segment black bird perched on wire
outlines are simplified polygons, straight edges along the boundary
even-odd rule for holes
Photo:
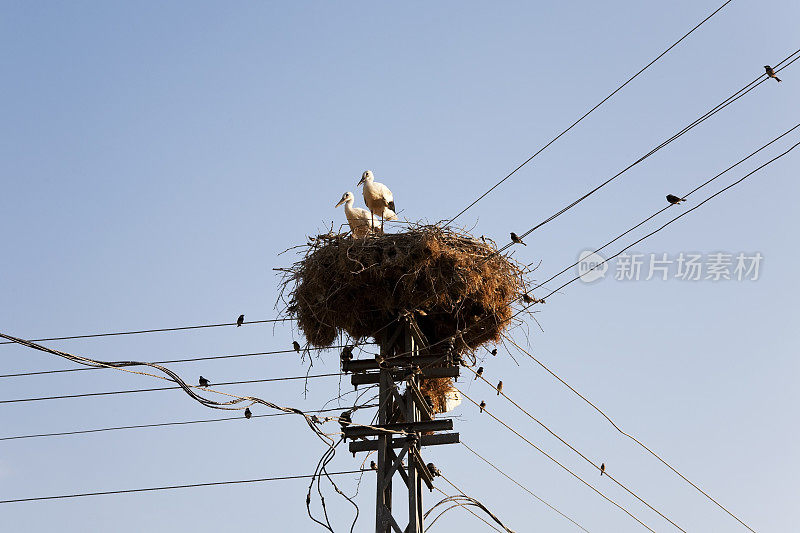
[[[297,341],[293,341],[293,348],[296,352],[300,353],[301,348],[299,343]]]
[[[246,419],[250,419],[252,415],[252,413],[249,407],[245,409],[244,414],[244,415]]]
[[[479,367],[476,373],[474,380],[476,380],[480,377],[481,377],[484,370],[482,366],[480,367]]]
[[[498,352],[497,348],[495,348],[490,351],[490,352],[492,356],[496,356]]]
[[[511,232],[510,235],[512,242],[518,244],[522,244],[526,246],[527,246],[522,240],[522,239],[513,232]]]
[[[209,385],[209,381],[201,375],[199,378],[199,386],[202,387],[208,387]]]
[[[340,415],[339,420],[340,425],[343,430],[352,423],[351,412],[349,411],[345,411]]]
[[[536,301],[535,298],[531,297],[526,291],[525,293],[523,293],[521,297],[524,303],[528,304],[532,304]]]
[[[244,314],[241,314],[238,318],[236,324],[237,327],[240,327],[244,322]]]
[[[480,406],[480,412],[482,413],[484,410],[486,406],[485,400],[484,402],[483,399],[480,403],[479,408]]]
[[[377,466],[374,460],[373,459],[370,463],[370,469],[373,470],[377,470]]]
[[[768,65],[765,66],[766,73],[769,77],[774,79],[778,82],[782,82],[781,81],[776,75],[772,67]]]
[[[503,388],[503,383],[501,379],[498,384],[496,388],[497,390],[497,395],[498,397],[501,393]]]
[[[605,467],[604,463],[601,463],[600,472],[601,477],[603,475],[605,471]]]
[[[667,201],[671,204],[677,205],[678,204],[685,201],[687,200],[685,198],[681,198],[671,194],[668,194],[666,197]]]
[[[353,358],[353,346],[344,346],[340,357],[342,361],[351,361]]]

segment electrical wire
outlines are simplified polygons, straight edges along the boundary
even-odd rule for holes
[[[0,500],[0,504],[4,504],[26,502],[73,498],[95,496],[157,491],[225,485],[242,484],[311,478],[313,475],[291,475],[252,479],[198,483],[177,485],[170,485],[155,487],[127,489],[58,495]],[[329,476],[355,474],[363,472],[366,470],[350,470],[352,471],[328,472]]]
[[[552,456],[496,416],[484,406],[481,410],[498,422],[531,446],[571,475],[607,501],[622,511],[642,526],[653,533],[656,531],[650,527],[620,504],[613,500]],[[462,391],[456,388],[462,396],[466,398],[477,407],[481,406]]]
[[[41,342],[63,340],[80,339],[128,335],[188,330],[232,326],[237,326],[236,322],[230,323],[222,323],[164,328],[141,330],[102,333],[78,335],[32,339],[27,339],[33,342]],[[270,319],[250,321],[243,322],[243,325],[284,322],[296,320],[287,316],[286,318]],[[7,344],[14,344],[14,341],[0,341],[0,345]]]
[[[470,367],[466,367],[495,391],[511,403],[519,410],[539,425],[554,437],[601,473],[603,473],[617,485],[668,522],[683,533],[688,533],[683,528],[652,505],[613,476],[609,471],[605,471],[597,464],[538,419],[512,399],[507,394],[490,383],[482,374],[480,375]]]
[[[464,506],[465,509],[469,510],[469,506],[473,506],[479,508],[508,533],[514,533],[514,531],[504,525],[502,521],[481,502],[474,498],[466,495],[465,492],[458,487],[443,474],[439,472],[439,476],[460,493],[454,496],[449,496],[439,502],[430,508],[423,516],[425,518],[439,506],[451,502],[459,502],[459,503],[444,510],[427,526],[426,531],[445,513],[452,508]]]
[[[481,516],[474,512],[469,506],[459,503],[455,506],[461,507],[480,520],[489,526],[493,530],[498,532],[503,533],[502,530],[498,529],[495,525],[489,522]],[[449,495],[438,487],[434,486],[434,490],[435,490],[444,495],[446,499],[452,499],[454,496]],[[434,521],[428,524],[424,531],[427,532],[436,520],[435,518]],[[423,515],[425,519],[433,509],[433,507]]]
[[[704,496],[750,531],[756,533],[754,529],[749,526],[745,522],[680,472],[668,462],[637,438],[621,429],[610,417],[610,416],[549,368],[527,350],[522,347],[509,337],[504,335],[504,337],[522,353],[529,357],[590,406],[609,422],[614,429],[637,444],[645,450]]]
[[[507,180],[528,163],[554,143],[561,137],[567,133],[637,77],[664,56],[692,33],[729,4],[733,0],[727,0],[720,6],[672,44],[602,100],[564,130],[542,147],[526,160],[457,214],[446,222],[445,225],[450,224]]]
[[[464,447],[495,470],[502,475],[532,496],[537,500],[579,528],[587,533],[591,533],[587,529],[573,519],[568,516],[540,497],[528,488],[513,478],[494,464],[465,443],[463,439],[459,441]]]
[[[0,441],[47,437],[64,436],[122,430],[159,427],[176,426],[214,422],[238,420],[242,420],[243,416],[236,416],[234,417],[228,417],[209,419],[170,422],[120,426],[61,432],[31,434],[0,437]],[[252,414],[250,418],[261,418],[286,416],[292,413],[280,413]],[[308,412],[317,414],[340,411],[342,407],[317,410]],[[363,409],[377,407],[378,403],[355,406],[359,409]]]
[[[86,393],[82,393],[65,395],[12,399],[6,400],[0,400],[0,404],[4,404],[39,401],[76,398],[91,397],[149,392],[183,389],[179,386],[170,386],[168,387],[159,387],[136,389]],[[337,377],[343,375],[340,373],[327,373],[323,374],[257,379],[240,381],[224,382],[214,383],[214,386],[222,386],[271,382],[310,379],[329,377]]]
[[[712,199],[740,183],[752,175],[786,155],[797,147],[800,143],[798,142],[782,153],[766,162],[724,188],[710,196],[695,206],[685,211],[667,222],[655,230],[649,233],[625,247],[612,256],[600,262],[588,271],[595,269],[620,255],[632,247],[653,235],[659,232],[679,219],[687,215],[700,207]],[[579,275],[550,292],[545,298],[548,298],[565,287],[581,278]],[[531,307],[534,303],[525,307],[519,312],[512,316],[512,318]]]
[[[153,363],[160,364],[180,363],[213,360],[268,355],[272,355],[294,353],[298,353],[293,349],[287,349],[281,350],[235,354],[230,354],[214,356],[208,356],[189,358],[157,361]],[[40,371],[5,374],[0,374],[0,378],[6,378],[43,375],[50,374],[81,371],[100,370],[106,370],[106,367],[81,367],[79,368],[63,369]],[[317,348],[307,347],[304,351],[322,351],[335,349],[350,348],[355,348],[351,345],[335,345],[324,348]],[[373,344],[365,342],[360,345]]]
[[[623,169],[566,206],[520,235],[520,238],[524,238],[537,229],[557,218],[583,201],[622,175],[660,150],[707,120],[769,79],[765,74],[761,74],[755,79],[718,104],[672,136]],[[777,72],[786,68],[800,57],[800,48],[778,64],[783,64],[795,55],[785,66],[779,69],[775,67]],[[509,242],[497,251],[502,252],[515,243]]]
[[[720,177],[741,164],[784,137],[799,127],[800,127],[800,122],[788,130],[768,142],[724,170],[704,182],[687,193],[680,196],[680,198],[688,198],[693,194],[711,183]],[[592,253],[597,254],[604,249],[626,235],[648,222],[668,209],[676,206],[673,204],[668,204],[637,224],[607,242]],[[531,289],[531,291],[538,289],[579,264],[581,259],[563,269],[543,282],[538,284]]]

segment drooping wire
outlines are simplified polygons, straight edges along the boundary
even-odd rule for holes
[[[443,511],[427,526],[426,531],[446,512],[450,509],[464,505],[465,506],[477,507],[485,513],[507,533],[515,533],[508,527],[486,506],[478,500],[467,495],[443,474],[439,473],[440,476],[460,494],[451,496],[445,498],[430,508],[426,512],[422,517],[425,518],[438,507],[447,503],[454,502],[460,502],[448,508]]]
[[[219,355],[157,361],[153,361],[157,364],[167,364],[214,360],[257,356],[298,353],[293,349],[280,350],[234,354]],[[52,374],[70,372],[98,370],[105,370],[105,367],[81,367],[77,368],[63,369],[3,374],[0,374],[0,378],[8,378]],[[303,351],[323,351],[333,349],[352,348],[352,345],[335,345],[323,348],[306,347]],[[366,345],[371,343],[364,342],[360,345]]]
[[[665,55],[716,14],[729,4],[731,0],[728,0],[706,17],[637,72],[573,123],[542,147],[526,160],[489,189],[457,214],[446,222],[445,225],[450,224],[489,194],[551,145],[577,125],[632,81]]]

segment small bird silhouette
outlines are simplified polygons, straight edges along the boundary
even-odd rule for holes
[[[339,422],[342,429],[344,429],[352,423],[351,412],[349,411],[344,411],[340,416]]]
[[[480,377],[481,377],[484,370],[483,367],[479,367],[476,373],[474,380],[476,380]]]
[[[490,352],[492,356],[496,356],[498,352],[497,348],[495,348],[490,351]]]
[[[600,472],[601,477],[603,475],[605,471],[605,467],[604,463],[601,463]]]
[[[293,348],[296,352],[300,353],[301,348],[299,343],[297,341],[293,341]]]
[[[250,419],[252,415],[252,413],[249,407],[245,409],[244,414],[244,415],[246,419]]]
[[[503,387],[503,383],[501,379],[498,384],[496,388],[497,390],[497,396],[499,396],[502,391]]]
[[[686,201],[685,198],[681,198],[671,194],[668,194],[666,197],[667,201],[671,204],[672,204],[676,205],[684,201]]]
[[[244,322],[244,314],[241,314],[238,318],[236,324],[237,327],[240,327]]]
[[[521,297],[524,303],[528,304],[532,304],[537,300],[526,293],[523,293]]]
[[[340,356],[342,361],[351,361],[353,358],[353,346],[345,346],[342,351]]]
[[[209,385],[209,381],[201,375],[199,378],[199,386],[204,387],[208,387]]]
[[[766,73],[769,77],[774,79],[778,82],[782,82],[781,81],[776,75],[772,67],[768,65],[765,66]]]
[[[370,463],[370,469],[373,470],[377,470],[377,466],[374,460],[373,459]]]
[[[485,401],[482,400],[479,406],[480,408],[480,409],[481,414],[484,410],[486,406],[486,405]]]
[[[522,244],[526,246],[527,246],[522,240],[522,239],[513,232],[511,232],[510,235],[512,242],[518,244]]]

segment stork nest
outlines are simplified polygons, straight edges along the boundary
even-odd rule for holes
[[[403,233],[371,235],[362,239],[354,239],[346,234],[326,234],[311,239],[302,259],[285,269],[281,295],[285,303],[288,296],[285,314],[296,319],[309,344],[319,348],[331,347],[340,333],[346,333],[356,341],[370,338],[404,311],[413,312],[420,328],[431,343],[456,335],[460,340],[453,346],[457,353],[471,351],[485,343],[499,341],[513,314],[512,304],[524,289],[524,266],[497,252],[497,246],[490,240],[476,239],[464,232],[432,225],[413,225]]]

